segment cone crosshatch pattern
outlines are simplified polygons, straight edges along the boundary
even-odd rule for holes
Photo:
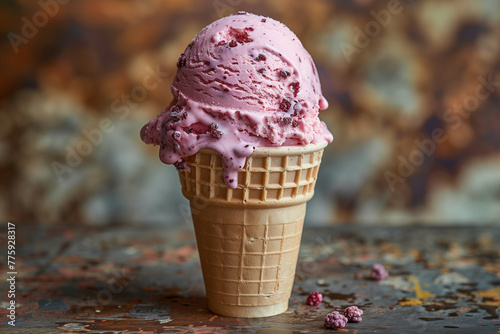
[[[244,210],[226,207],[218,209],[224,212],[218,212],[217,217],[204,213],[193,216],[197,241],[209,303],[215,301],[222,304],[244,306],[252,306],[271,305],[288,302],[293,284],[302,231],[305,212],[305,202],[292,208],[254,209]]]
[[[235,190],[227,187],[223,180],[222,165],[219,153],[206,149],[201,150],[196,154],[185,159],[187,163],[191,168],[191,172],[181,171],[179,173],[184,195],[189,199],[196,197],[218,201],[223,205],[230,205],[231,203],[262,204],[262,202],[276,202],[284,200],[307,201],[312,197],[319,167],[325,143],[319,151],[316,145],[308,145],[304,147],[297,147],[301,150],[299,154],[283,155],[283,153],[290,153],[294,147],[257,149],[247,160],[242,170],[238,171],[238,186]],[[312,147],[316,147],[315,151]]]
[[[216,152],[205,149],[185,159],[192,171],[179,171],[183,194],[190,200],[191,210],[209,306],[212,311],[224,315],[244,317],[270,316],[286,311],[293,284],[307,202],[312,197],[325,142],[324,144],[293,147],[259,148],[247,159],[244,167],[238,174],[238,187],[233,190],[224,184],[220,155]]]

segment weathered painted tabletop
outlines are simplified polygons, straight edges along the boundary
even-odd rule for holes
[[[274,317],[254,319],[232,318],[215,315],[208,310],[193,232],[183,225],[182,229],[137,226],[85,227],[56,226],[48,227],[26,224],[16,224],[16,328],[8,326],[6,314],[8,286],[3,279],[2,288],[1,331],[16,333],[240,333],[325,333],[333,331],[323,327],[324,316],[329,312],[355,304],[364,309],[363,322],[349,324],[341,331],[355,333],[500,333],[500,228],[438,227],[378,227],[343,226],[327,228],[306,228],[303,235],[296,278],[289,309],[286,313]],[[373,263],[382,263],[390,271],[390,277],[380,282],[367,279]],[[326,298],[319,307],[305,306],[308,291],[321,291]],[[8,270],[3,259],[2,268],[4,275]],[[6,252],[7,245],[2,237],[2,248]]]

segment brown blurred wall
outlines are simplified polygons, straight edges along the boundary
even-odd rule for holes
[[[181,196],[175,168],[159,163],[157,149],[143,145],[138,136],[141,126],[164,110],[171,99],[169,85],[175,73],[177,57],[199,30],[217,18],[242,10],[272,17],[286,24],[296,33],[315,60],[330,108],[319,113],[335,136],[334,142],[327,148],[315,196],[308,206],[307,224],[357,223],[362,224],[499,224],[500,217],[500,0],[399,0],[287,1],[231,0],[199,1],[121,0],[21,0],[1,2],[0,83],[0,220],[48,224],[61,222],[94,224],[151,222],[168,224],[189,223],[188,204]]]

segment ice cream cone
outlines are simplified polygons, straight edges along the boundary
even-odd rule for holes
[[[221,315],[240,317],[262,317],[275,315],[286,311],[293,284],[307,201],[312,198],[323,151],[328,142],[304,146],[260,147],[247,159],[243,169],[238,172],[239,183],[236,189],[229,188],[224,182],[220,155],[215,151],[204,149],[185,159],[192,171],[179,171],[183,194],[190,202],[197,243],[210,310]]]

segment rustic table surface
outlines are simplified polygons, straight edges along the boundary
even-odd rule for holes
[[[16,333],[295,333],[325,333],[333,331],[323,327],[323,319],[328,312],[356,304],[365,311],[361,323],[349,323],[341,331],[355,333],[500,333],[500,227],[380,227],[342,226],[326,228],[306,228],[303,235],[296,277],[288,311],[281,315],[265,318],[249,319],[218,316],[208,310],[193,232],[185,224],[179,229],[170,229],[157,226],[119,226],[97,227],[41,226],[29,224],[16,224],[16,309],[15,328],[9,325],[6,310],[8,285],[4,279],[2,285],[1,331]],[[389,271],[391,277],[379,282],[367,278],[373,263],[382,263]],[[306,294],[315,290],[323,293],[324,301],[319,307],[305,306]],[[7,273],[6,261],[2,261],[2,272]],[[2,238],[3,248],[6,252],[6,238]]]

